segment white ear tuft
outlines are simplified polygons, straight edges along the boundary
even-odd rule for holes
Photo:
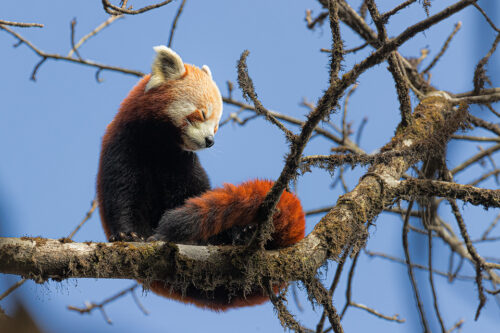
[[[206,73],[207,73],[210,78],[212,78],[212,74],[210,69],[207,65],[203,65],[201,69]]]
[[[178,54],[171,49],[163,45],[153,47],[156,53],[156,56],[153,62],[152,67],[152,73],[151,78],[148,83],[146,87],[146,91],[153,88],[158,86],[166,81],[178,79],[184,75],[185,71],[184,63]]]

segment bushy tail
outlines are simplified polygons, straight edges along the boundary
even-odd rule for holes
[[[233,243],[245,238],[242,234],[255,230],[250,228],[258,223],[257,216],[258,210],[266,195],[273,185],[273,181],[263,180],[250,180],[239,185],[225,184],[223,187],[206,192],[200,196],[187,200],[183,206],[168,211],[163,215],[153,239],[177,242],[208,243],[213,243],[212,240],[219,244],[224,243]],[[274,227],[273,240],[268,244],[267,248],[276,248],[285,247],[295,243],[304,238],[305,226],[305,217],[299,199],[290,192],[284,191],[277,206],[277,211],[273,217]]]
[[[183,206],[167,211],[162,218],[153,239],[177,242],[224,244],[244,242],[256,229],[247,227],[256,225],[257,212],[266,195],[273,185],[273,181],[259,180],[252,180],[238,185],[226,184],[221,188],[205,192],[201,196],[189,199]],[[193,286],[189,286],[181,291],[173,286],[161,281],[153,281],[149,286],[153,292],[166,297],[217,311],[260,304],[269,299],[266,293],[259,287],[254,287],[250,292],[236,291],[229,292],[223,285],[209,292],[203,291]],[[305,228],[305,216],[298,198],[290,192],[285,191],[281,197],[274,215],[273,220],[275,229],[270,242],[265,247],[271,249],[285,247],[293,244],[304,238]],[[278,292],[283,286],[273,286],[274,291]]]

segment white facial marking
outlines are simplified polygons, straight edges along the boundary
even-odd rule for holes
[[[215,128],[219,122],[220,116],[209,119],[213,111],[212,105],[208,105],[206,110],[204,110],[205,114],[207,120],[203,121],[189,122],[186,123],[187,117],[191,114],[196,111],[195,105],[187,101],[174,101],[165,111],[175,126],[182,129],[182,149],[190,151],[194,151],[206,148],[206,138],[215,135]]]

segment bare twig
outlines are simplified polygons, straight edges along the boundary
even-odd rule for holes
[[[365,305],[359,303],[353,302],[351,302],[350,305],[357,308],[362,309],[378,317],[389,321],[393,321],[399,323],[404,323],[406,319],[400,318],[398,314],[396,314],[390,317],[386,315],[384,315],[377,311]]]
[[[406,265],[406,264],[405,260],[396,257],[383,253],[373,251],[365,250],[365,252],[368,256],[372,257],[376,257],[388,260],[397,263],[401,264]],[[452,276],[448,273],[434,269],[433,268],[433,273],[446,278],[450,278],[448,277]],[[418,269],[420,270],[429,271],[429,268],[423,265],[417,264],[412,264],[412,268]],[[460,280],[469,281],[474,280],[474,277],[458,275],[457,274],[456,279]]]
[[[437,295],[434,283],[433,275],[432,256],[432,230],[428,229],[428,251],[429,251],[428,255],[429,277],[429,282],[430,284],[433,297],[433,301],[435,312],[439,322],[441,329],[442,333],[446,333],[446,329],[439,309]]]
[[[81,308],[73,306],[67,306],[67,309],[78,312],[81,314],[87,314],[91,312],[95,309],[99,309],[108,324],[112,324],[111,318],[109,318],[104,310],[104,306],[129,293],[131,294],[134,300],[143,313],[147,315],[149,313],[144,308],[138,301],[134,293],[134,289],[135,289],[139,286],[138,282],[133,285],[125,289],[106,299],[99,303],[86,303],[84,308]]]
[[[96,209],[98,205],[98,203],[96,199],[93,199],[91,203],[91,207],[90,208],[87,212],[85,216],[82,220],[77,226],[67,237],[68,239],[72,239],[74,236],[87,221],[91,218],[93,213]]]
[[[344,110],[342,118],[342,138],[344,142],[347,137],[348,137],[347,124],[346,122],[347,112],[348,103],[351,96],[354,93],[358,86],[358,84],[354,84],[350,90],[348,92],[344,100],[344,106],[343,108]]]
[[[182,0],[182,1],[181,5],[180,5],[171,27],[169,39],[168,43],[168,47],[171,47],[173,40],[174,35],[177,24],[178,21],[181,15],[184,8],[184,6],[186,2],[186,0]]]
[[[448,48],[450,43],[454,37],[461,27],[462,23],[460,21],[456,23],[454,28],[452,32],[448,37],[442,47],[440,51],[434,58],[431,62],[422,72],[422,74],[425,74],[429,72],[435,65],[444,54]]]
[[[381,19],[383,22],[387,22],[390,17],[394,15],[399,11],[407,7],[411,4],[415,2],[417,0],[407,0],[394,8],[391,10],[381,15]]]
[[[500,169],[495,169],[497,170],[493,170],[487,173],[486,173],[474,181],[470,182],[469,185],[473,185],[474,186],[484,181],[490,177],[493,176],[498,176],[496,175],[500,174]]]
[[[485,266],[484,259],[480,257],[473,245],[469,236],[464,222],[459,210],[458,206],[454,200],[448,200],[452,208],[452,211],[455,216],[458,225],[460,230],[461,235],[464,240],[466,247],[476,267],[476,283],[478,288],[478,292],[479,304],[475,316],[475,320],[477,320],[480,314],[481,309],[482,309],[486,302],[486,297],[484,294],[484,288],[482,282],[482,272]]]
[[[0,20],[0,25],[6,25],[20,27],[37,27],[41,28],[45,26],[43,24],[35,23],[29,23],[17,22],[2,20]]]
[[[487,239],[488,234],[490,233],[500,220],[500,215],[499,213],[496,217],[484,232],[481,237],[481,240],[483,240]]]
[[[346,302],[342,311],[341,312],[341,319],[343,318],[347,310],[347,309],[351,303],[352,291],[352,287],[354,274],[357,262],[361,252],[357,252],[352,262],[351,267],[348,274],[348,280],[346,290]]]
[[[454,175],[465,169],[483,158],[499,150],[500,150],[500,144],[497,144],[485,150],[483,150],[479,153],[465,161],[463,163],[451,170],[451,173]]]
[[[348,255],[349,255],[350,251],[348,248],[347,250],[345,250],[338,263],[336,271],[332,283],[328,292],[328,296],[331,301],[333,298],[334,293],[340,279],[341,274]],[[325,319],[327,314],[327,310],[325,309],[324,309],[321,317],[320,320],[317,325],[316,329],[316,333],[320,333],[323,331],[323,327]]]
[[[144,76],[144,73],[137,71],[115,66],[107,65],[98,63],[91,60],[82,60],[56,54],[47,53],[41,50],[36,47],[30,42],[14,31],[10,29],[5,26],[0,25],[0,29],[3,29],[16,38],[21,42],[25,44],[34,52],[43,59],[35,66],[31,76],[32,80],[36,80],[36,74],[41,65],[48,59],[68,61],[69,62],[77,63],[88,66],[97,68],[103,70],[109,70],[123,73],[141,77]]]
[[[23,278],[22,279],[18,281],[12,285],[4,292],[0,295],[0,301],[7,297],[9,295],[14,291],[24,284],[26,280],[27,279]]]
[[[306,10],[306,15],[305,20],[307,24],[307,28],[311,30],[315,28],[316,25],[322,25],[325,19],[328,18],[328,12],[324,12],[320,13],[317,17],[313,19],[312,16],[312,10],[308,10],[310,9]]]
[[[412,200],[409,204],[407,209],[407,213],[404,220],[402,235],[403,247],[405,255],[407,268],[408,268],[408,273],[414,294],[422,326],[423,326],[424,332],[430,332],[423,308],[415,278],[413,273],[413,269],[409,249],[408,240],[409,222],[410,214],[414,201]]]
[[[146,12],[147,11],[161,7],[168,4],[172,2],[174,0],[168,0],[155,4],[143,7],[137,10],[131,10],[130,8],[128,9],[127,10],[123,4],[122,7],[119,7],[111,4],[108,0],[102,0],[103,9],[109,14],[114,15],[125,14],[134,15]]]
[[[458,322],[453,325],[450,329],[445,332],[448,333],[452,333],[454,330],[458,329],[462,328],[461,327],[465,321],[464,319],[460,319]]]
[[[500,126],[497,124],[491,123],[487,121],[480,118],[474,116],[470,114],[468,117],[470,122],[475,126],[477,127],[481,127],[499,136],[500,136]],[[489,89],[492,90],[496,90],[499,95],[500,95],[500,88],[495,88],[497,89]],[[483,90],[482,93],[484,94],[487,90]]]
[[[451,137],[452,139],[461,140],[473,141],[486,142],[500,142],[500,137],[480,137],[472,136],[458,135],[454,135]]]
[[[75,45],[75,38],[74,40],[75,34],[75,27],[77,22],[75,17],[71,22],[70,25],[71,34],[70,39],[72,49],[71,49],[70,53],[74,52],[77,55],[78,59],[82,60],[82,58],[77,49]],[[71,54],[68,54],[68,56],[71,56]]]
[[[73,53],[74,53],[89,39],[94,36],[102,30],[108,26],[115,21],[124,17],[124,15],[117,15],[115,16],[111,16],[93,30],[86,35],[81,38],[72,48],[69,52],[67,56],[68,57],[72,57]]]
[[[484,17],[490,25],[495,31],[500,33],[500,29],[498,29],[491,19],[488,16],[484,10],[476,3],[473,4],[473,5]]]
[[[345,54],[356,53],[356,52],[361,50],[370,44],[366,42],[360,45],[360,46],[349,49],[346,49],[342,52]],[[331,49],[321,48],[320,51],[323,52],[327,53],[331,53],[332,51]]]
[[[305,125],[305,122],[298,119],[272,110],[268,110],[269,114],[273,115],[276,118],[287,122],[293,124],[298,125],[302,127]],[[315,132],[332,141],[338,144],[342,145],[342,138],[341,138],[322,128],[318,126],[314,127],[314,132]],[[224,103],[240,107],[244,109],[251,110],[256,112],[255,107],[249,104],[244,103],[228,98],[223,98]],[[354,152],[360,153],[364,153],[364,151],[348,138],[344,141],[344,145],[350,150]]]

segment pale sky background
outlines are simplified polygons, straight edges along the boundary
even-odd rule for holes
[[[117,110],[119,104],[139,78],[106,71],[100,73],[105,82],[96,83],[94,69],[69,63],[48,60],[39,70],[36,83],[29,80],[33,67],[40,59],[24,45],[12,49],[16,39],[0,30],[0,235],[11,237],[27,235],[59,238],[68,235],[84,216],[95,193],[95,182],[101,137]],[[173,47],[187,64],[209,65],[223,95],[227,95],[226,80],[236,81],[236,63],[242,51],[249,48],[248,68],[261,101],[268,108],[303,119],[307,110],[299,104],[303,100],[316,101],[328,85],[328,55],[318,50],[331,47],[328,23],[314,32],[305,28],[305,9],[320,13],[317,1],[278,0],[270,1],[188,0],[174,39]],[[283,331],[270,304],[220,313],[203,310],[139,291],[139,299],[151,314],[144,316],[129,295],[107,306],[106,311],[114,325],[107,325],[99,312],[83,315],[66,310],[67,305],[82,306],[84,301],[99,302],[133,283],[119,280],[73,279],[61,283],[49,282],[39,286],[30,281],[15,292],[46,332],[119,332],[136,331],[159,332],[279,332]],[[217,133],[215,146],[198,154],[215,187],[227,182],[236,183],[255,177],[275,179],[280,173],[288,147],[281,132],[262,119],[247,122],[244,127],[228,124]],[[420,325],[405,266],[361,255],[354,280],[353,300],[372,307],[387,315],[398,314],[408,322],[403,325],[379,319],[359,309],[349,308],[343,323],[346,332],[421,332]],[[474,66],[486,53],[495,37],[493,31],[473,7],[419,35],[400,50],[404,56],[418,57],[422,48],[429,47],[431,54],[423,65],[427,66],[459,19],[464,25],[447,53],[432,73],[432,83],[442,89],[457,93],[471,90]],[[154,54],[152,46],[167,43],[172,20],[180,0],[159,9],[119,20],[86,43],[80,50],[82,57],[104,63],[148,72]],[[70,20],[77,17],[76,40],[87,33],[107,18],[100,1],[60,1],[3,1],[1,19],[46,24],[43,29],[13,28],[46,52],[66,54],[70,48]],[[356,130],[364,116],[369,118],[361,140],[362,149],[374,152],[391,138],[399,121],[399,110],[393,81],[384,63],[360,76],[358,89],[350,100],[348,118]],[[443,278],[435,276],[441,309],[448,329],[461,318],[466,319],[462,332],[496,332],[500,323],[500,309],[491,296],[478,322],[472,320],[478,303],[476,286],[469,281],[450,284]],[[315,169],[299,179],[298,194],[306,210],[333,204],[342,191],[339,187],[331,188],[332,179],[328,173]],[[367,248],[403,258],[400,218],[381,214],[371,232]],[[473,237],[478,235],[499,211],[462,206]],[[419,3],[390,20],[389,35],[396,35],[409,25],[426,17]],[[299,298],[305,310],[301,313],[290,295],[288,306],[306,326],[314,328],[322,311],[312,309],[299,285]],[[416,271],[432,330],[440,330],[433,311],[427,272]],[[106,241],[96,214],[75,237],[75,241]],[[457,142],[451,145],[448,159],[452,167],[478,150],[477,145]],[[412,258],[417,262],[427,263],[426,238],[411,233]],[[435,267],[447,270],[449,250],[438,241],[434,242]],[[332,144],[317,136],[307,147],[306,154],[328,154]],[[487,162],[484,167],[476,166],[458,175],[457,181],[466,183],[492,168]],[[500,7],[498,2],[484,0],[479,2],[500,26]],[[499,86],[499,55],[497,51],[488,66],[494,86]],[[338,310],[343,308],[347,273],[343,275],[334,300]],[[341,26],[346,48],[358,46],[361,42],[345,25]],[[498,256],[498,243],[479,245],[480,254]],[[368,48],[349,57],[343,66],[348,69],[372,50]],[[20,278],[15,276],[0,275],[0,293]],[[347,176],[348,186],[353,187],[365,169],[357,168]],[[329,286],[335,270],[335,263],[323,271],[324,282]],[[401,1],[378,0],[381,12],[390,9]],[[498,123],[486,109],[474,107],[473,113]],[[431,15],[441,9],[450,1],[432,1]],[[14,295],[0,304],[11,314]],[[307,233],[313,228],[320,215],[307,219]],[[443,216],[453,225],[447,206],[442,205]],[[237,108],[225,106],[223,119]],[[465,263],[464,274],[473,275],[472,267]],[[491,179],[483,187],[498,188]],[[131,1],[137,8],[150,2]],[[330,120],[340,125],[339,113]],[[234,97],[241,99],[240,91],[235,88]],[[349,1],[357,9],[360,1]]]

